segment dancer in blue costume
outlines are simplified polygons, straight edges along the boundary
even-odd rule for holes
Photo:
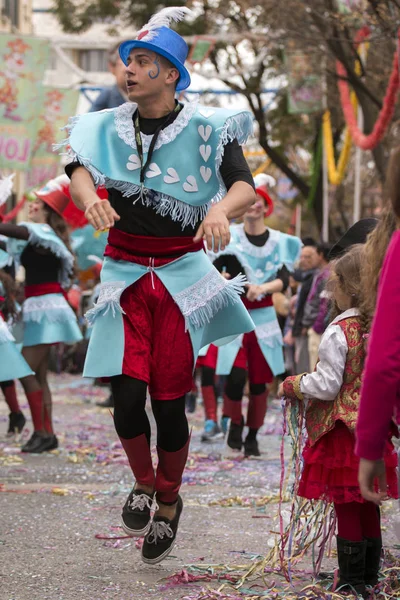
[[[282,335],[272,300],[272,294],[284,291],[289,283],[289,272],[300,254],[301,240],[297,238],[266,227],[264,221],[265,217],[272,213],[273,204],[267,190],[271,179],[263,173],[255,177],[257,201],[244,215],[244,224],[231,225],[231,240],[229,245],[219,253],[214,263],[218,270],[225,271],[225,276],[229,278],[239,272],[245,272],[249,284],[243,302],[256,326],[255,330],[218,349],[215,368],[218,375],[227,375],[223,413],[231,419],[227,443],[232,449],[241,450],[244,444],[245,456],[260,456],[256,434],[264,422],[267,406],[267,384],[272,382],[273,377],[284,372],[283,345]],[[248,374],[250,391],[246,425],[250,428],[243,443],[244,419],[242,415],[242,400],[246,379],[246,370]],[[208,378],[211,383],[215,371],[208,369],[207,373],[203,373],[203,385],[207,392],[205,396],[206,420],[208,406],[216,402],[211,393],[213,389],[204,385],[204,378]],[[215,419],[214,424],[207,421],[203,440],[208,433],[209,440],[219,429]]]
[[[7,404],[10,410],[7,437],[15,435],[18,437],[21,433],[25,425],[26,420],[20,408],[16,392],[15,379],[20,379],[33,374],[31,369],[22,356],[16,344],[8,324],[16,317],[15,289],[15,285],[11,277],[0,268],[0,386]],[[5,252],[1,250],[0,263],[0,267],[4,264],[4,258]]]
[[[227,341],[255,327],[239,299],[244,277],[228,282],[215,269],[204,252],[203,238],[209,247],[225,247],[229,241],[229,219],[240,216],[255,199],[253,182],[240,146],[252,130],[252,117],[248,112],[207,107],[192,102],[182,103],[175,100],[175,93],[190,86],[190,76],[184,65],[189,47],[180,36],[169,28],[170,19],[179,20],[191,11],[185,8],[168,8],[155,15],[134,40],[123,42],[119,53],[125,64],[129,102],[115,109],[81,116],[71,122],[69,144],[74,162],[65,169],[71,177],[71,193],[78,207],[84,210],[90,223],[98,230],[110,228],[102,274],[102,286],[97,304],[88,316],[93,325],[85,368],[87,376],[110,376],[115,406],[114,419],[116,429],[129,460],[136,482],[123,509],[123,527],[131,535],[145,535],[142,551],[143,562],[157,564],[170,553],[174,544],[183,503],[179,491],[188,453],[189,433],[185,410],[185,394],[191,389],[193,367],[199,348],[213,341]],[[150,393],[157,429],[158,467],[154,473],[150,449],[150,425],[145,409],[147,386]],[[97,184],[104,184],[109,190],[109,201],[101,201],[94,190]],[[151,508],[156,498],[155,515],[151,519]]]
[[[30,407],[34,429],[32,436],[22,448],[23,452],[39,453],[56,448],[59,444],[52,425],[52,400],[47,378],[48,364],[51,345],[59,342],[74,343],[82,339],[75,315],[64,296],[64,288],[69,286],[73,270],[74,258],[69,249],[69,242],[67,228],[62,215],[70,199],[57,187],[46,187],[36,193],[36,199],[28,205],[30,222],[14,225],[0,222],[0,234],[8,237],[6,251],[12,256],[17,267],[21,264],[25,269],[25,301],[23,307],[23,316],[24,330],[22,355],[30,367],[30,374],[21,380]]]

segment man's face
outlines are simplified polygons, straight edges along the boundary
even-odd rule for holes
[[[310,270],[316,268],[318,261],[318,256],[316,248],[311,246],[306,246],[302,248],[300,256],[300,268],[305,271]]]
[[[115,64],[109,64],[109,69],[116,79],[116,83],[119,88],[126,93],[126,67],[119,56]]]
[[[173,85],[179,74],[177,69],[168,67],[159,55],[149,50],[140,48],[133,49],[128,59],[125,73],[128,97],[130,101],[137,102],[144,99],[159,96],[165,91],[166,87]]]
[[[267,208],[265,199],[259,194],[256,194],[256,201],[246,212],[243,219],[250,221],[264,220],[265,213]]]

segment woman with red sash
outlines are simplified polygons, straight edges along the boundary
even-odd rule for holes
[[[25,301],[23,307],[24,336],[22,354],[31,369],[35,373],[21,379],[30,407],[34,430],[30,439],[22,448],[22,452],[40,453],[54,449],[59,445],[53,430],[52,419],[52,398],[47,378],[48,366],[51,345],[62,342],[67,343],[74,343],[82,339],[75,315],[65,297],[65,290],[70,284],[70,279],[73,272],[74,259],[69,247],[69,240],[67,227],[62,215],[70,200],[56,183],[49,184],[36,193],[36,198],[29,206],[29,222],[16,225],[0,223],[0,234],[7,237],[7,250],[14,260],[17,268],[21,264],[25,269]]]

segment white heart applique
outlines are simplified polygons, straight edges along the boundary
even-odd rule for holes
[[[146,175],[147,178],[153,178],[161,174],[161,170],[160,169],[156,163],[151,163],[149,166],[148,170],[145,175]]]
[[[265,270],[268,271],[272,270],[274,267],[273,263],[270,261],[268,261],[265,266]]]
[[[212,132],[212,127],[209,125],[208,124],[205,128],[202,124],[198,127],[198,131],[200,135],[205,142],[207,142]]]
[[[139,158],[137,155],[131,154],[128,158],[128,163],[126,164],[126,168],[131,171],[139,169],[141,167],[141,163]]]
[[[179,182],[180,180],[179,176],[177,172],[174,168],[168,168],[167,170],[167,174],[164,178],[164,182],[168,184],[171,184]]]
[[[201,156],[206,163],[210,157],[212,149],[210,145],[206,145],[202,144],[199,149]]]
[[[205,183],[207,183],[211,177],[212,173],[211,169],[208,167],[201,166],[200,171],[200,173]]]
[[[257,277],[258,279],[263,277],[264,275],[263,271],[261,269],[257,269],[255,272],[256,279]]]
[[[189,175],[183,185],[183,189],[187,192],[196,192],[198,191],[198,187],[197,182],[194,176],[190,175]]]
[[[215,114],[215,110],[214,110],[210,108],[199,108],[198,112],[203,116],[206,118],[208,118],[214,114]]]

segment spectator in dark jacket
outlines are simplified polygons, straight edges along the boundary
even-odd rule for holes
[[[106,87],[102,90],[90,108],[90,112],[94,112],[119,106],[127,101],[125,72],[126,68],[119,55],[118,50],[120,43],[119,42],[111,48],[108,53],[108,66],[109,70],[115,77],[116,81],[114,85]]]

